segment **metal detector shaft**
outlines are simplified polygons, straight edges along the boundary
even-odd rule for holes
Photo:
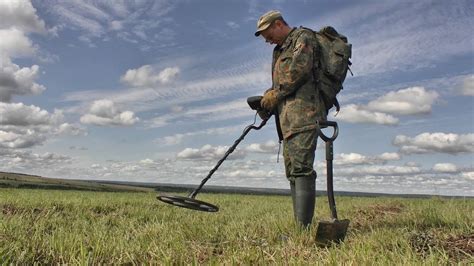
[[[243,133],[234,143],[227,151],[222,159],[220,159],[213,169],[211,169],[207,176],[203,179],[201,183],[195,190],[190,193],[188,197],[193,198],[197,195],[204,185],[211,177],[213,174],[218,168],[235,149],[239,143],[243,140],[250,130],[254,129],[258,130],[260,129],[267,123],[268,119],[266,119],[261,122],[259,126],[252,125],[248,126],[244,129]]]

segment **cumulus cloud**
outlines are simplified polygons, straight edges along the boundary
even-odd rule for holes
[[[117,107],[113,101],[109,100],[98,100],[94,101],[90,107],[89,112],[80,118],[81,123],[88,124],[103,126],[129,126],[134,124],[139,120],[132,111],[122,111]]]
[[[26,148],[41,144],[52,136],[61,135],[78,135],[85,134],[85,130],[76,125],[67,123],[63,123],[64,118],[61,110],[56,110],[52,114],[33,105],[29,106],[22,103],[0,103],[0,147],[13,149],[22,148]]]
[[[0,1],[0,97],[0,102],[10,102],[13,95],[39,94],[45,90],[45,87],[34,82],[39,73],[39,66],[35,65],[21,68],[12,62],[12,58],[36,55],[37,48],[26,35],[29,32],[46,32],[45,26],[43,21],[39,19],[30,1],[22,0],[15,1]]]
[[[404,135],[397,135],[393,141],[393,145],[398,146],[401,152],[407,154],[440,153],[456,154],[465,153],[470,153],[474,152],[474,134],[462,134],[460,135],[452,133],[422,133],[412,138]]]
[[[36,64],[30,67],[25,67],[21,68],[17,65],[12,63],[8,58],[0,58],[0,102],[10,102],[13,95],[39,94],[43,92],[46,88],[42,85],[35,83],[34,81],[37,77],[39,73],[39,68]]]
[[[180,159],[203,160],[215,160],[223,158],[229,147],[225,146],[218,146],[214,147],[208,144],[203,146],[199,149],[190,148],[186,148],[177,154],[177,158]],[[245,152],[241,150],[237,149],[226,159],[237,159],[245,157]]]
[[[246,169],[244,170],[235,170],[226,172],[225,175],[232,178],[238,177],[239,178],[251,178],[255,179],[260,178],[271,178],[275,176],[275,172],[270,170],[271,171],[259,170],[252,170]]]
[[[463,178],[471,180],[474,180],[474,171],[468,171],[466,172],[462,172],[461,175]]]
[[[463,82],[463,87],[462,85],[461,91],[462,95],[470,96],[474,96],[474,75],[473,75],[466,77]]]
[[[48,125],[56,123],[63,118],[62,114],[59,110],[52,114],[48,113],[46,110],[42,110],[38,107],[33,105],[29,106],[22,103],[0,103],[0,125],[26,126],[35,125]]]
[[[264,153],[276,153],[278,149],[279,144],[276,142],[272,140],[270,140],[264,143],[253,143],[249,145],[244,149],[249,152]]]
[[[340,113],[339,111],[338,117],[340,120],[352,123],[366,123],[386,125],[397,125],[399,121],[398,118],[391,116],[391,115],[379,112],[375,112],[367,110],[362,106],[353,104],[350,104],[342,107]]]
[[[25,34],[24,32],[19,30],[15,28],[11,28],[7,29],[0,29],[0,39],[2,40],[0,43],[0,55],[3,57],[12,57],[29,56],[35,53],[36,49],[29,38]]]
[[[370,175],[374,175],[378,176],[389,175],[389,176],[402,175],[416,174],[421,172],[421,169],[418,167],[403,166],[385,165],[374,165],[372,166],[351,167],[349,168],[337,169],[334,171],[338,174],[350,176],[359,175],[357,176]]]
[[[458,172],[457,166],[451,163],[438,163],[433,166],[433,170],[436,172],[447,173],[454,173]]]
[[[161,83],[162,84],[169,83],[174,80],[181,70],[177,67],[172,67],[166,68],[159,72],[155,70],[152,66],[148,65],[144,65],[137,69],[131,69],[127,70],[125,74],[121,76],[120,80],[125,83],[135,87],[147,87],[156,85]]]
[[[394,92],[390,92],[368,103],[367,108],[370,110],[395,114],[408,115],[430,113],[434,102],[440,95],[434,91],[429,91],[422,87],[409,87],[411,88],[402,89]]]
[[[44,33],[46,29],[44,21],[39,18],[36,13],[36,9],[34,8],[29,0],[8,0],[4,1],[0,1],[0,28],[6,28],[15,27],[23,31],[28,32],[33,32]],[[2,43],[3,41],[6,39],[2,39]]]
[[[35,169],[37,171],[41,169],[56,169],[64,166],[70,164],[73,160],[71,157],[49,152],[43,153],[41,154],[26,150],[0,150],[0,163],[4,170],[19,171],[31,171],[31,169]]]
[[[334,159],[334,165],[351,165],[372,164],[376,164],[385,163],[389,161],[400,160],[401,156],[397,153],[387,153],[389,152],[374,156],[368,156],[357,153],[341,153],[336,155]]]

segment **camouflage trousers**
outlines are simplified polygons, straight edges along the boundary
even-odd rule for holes
[[[283,141],[283,154],[285,166],[286,176],[290,182],[294,182],[296,178],[301,177],[312,177],[316,178],[316,173],[313,167],[315,157],[315,153],[317,142],[317,133],[315,129],[298,133],[291,136]]]

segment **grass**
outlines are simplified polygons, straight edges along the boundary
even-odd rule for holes
[[[35,262],[50,264],[64,263],[77,264],[139,264],[144,263],[165,264],[381,264],[469,264],[474,262],[474,200],[435,198],[427,199],[340,197],[336,198],[340,217],[351,220],[348,236],[343,244],[328,248],[316,247],[314,239],[317,222],[307,231],[299,229],[293,222],[290,196],[229,195],[225,194],[201,194],[196,198],[218,205],[221,210],[217,213],[205,213],[175,207],[156,201],[154,193],[104,192],[20,189],[0,188],[0,261],[6,264],[31,264]],[[329,217],[326,198],[317,197],[316,221]]]

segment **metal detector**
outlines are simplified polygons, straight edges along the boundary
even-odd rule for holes
[[[316,241],[318,245],[324,246],[328,246],[332,243],[339,243],[343,241],[346,235],[349,224],[349,219],[338,220],[333,188],[333,141],[337,138],[339,131],[337,123],[333,121],[317,121],[317,127],[318,135],[325,141],[326,145],[327,182],[327,193],[329,206],[332,218],[330,221],[321,221],[319,222],[316,234]],[[334,131],[331,137],[326,136],[320,129],[324,127],[332,127]]]
[[[206,178],[204,178],[199,186],[187,196],[167,195],[158,195],[157,199],[163,202],[176,206],[190,209],[195,210],[209,212],[216,212],[219,210],[218,206],[202,201],[195,199],[196,196],[200,191],[206,182],[210,179],[213,174],[218,168],[235,149],[248,133],[252,129],[258,130],[262,128],[267,122],[270,116],[270,113],[267,118],[262,120],[259,126],[254,126],[255,122],[245,128],[242,134],[227,151],[222,159],[219,160],[215,167],[211,169]],[[262,110],[260,106],[260,101],[263,97],[261,96],[248,97],[247,102],[252,109],[258,112]]]

